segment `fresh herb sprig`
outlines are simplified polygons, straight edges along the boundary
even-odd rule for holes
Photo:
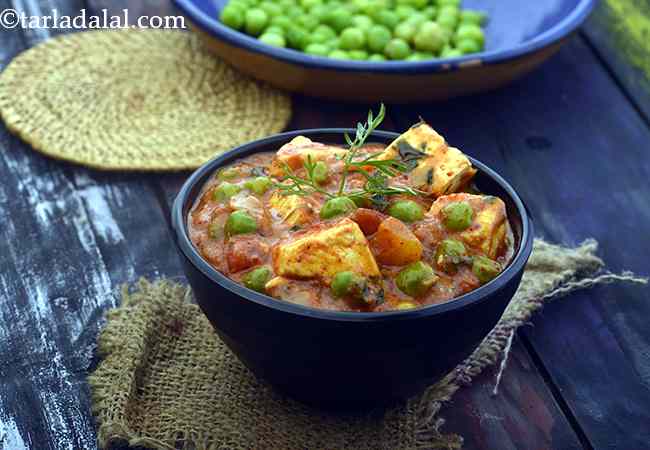
[[[351,168],[357,153],[358,149],[363,146],[371,134],[384,120],[386,111],[383,102],[376,117],[373,115],[373,111],[369,110],[367,120],[365,124],[357,123],[355,139],[353,141],[347,133],[344,134],[345,139],[349,147],[348,152],[344,158],[344,165],[343,174],[339,186],[338,195],[342,197],[350,166]]]
[[[424,193],[415,189],[404,186],[388,186],[388,179],[407,172],[411,169],[409,161],[404,162],[396,159],[378,159],[376,154],[359,157],[358,151],[366,142],[370,136],[384,120],[386,110],[382,103],[376,116],[370,110],[366,122],[357,124],[355,136],[353,140],[346,132],[345,139],[349,147],[348,151],[342,159],[343,163],[343,173],[337,191],[333,193],[321,188],[314,178],[314,171],[315,165],[310,154],[303,165],[306,171],[306,178],[300,177],[285,163],[283,167],[285,174],[283,183],[277,184],[278,189],[285,195],[295,195],[306,196],[316,192],[320,193],[329,198],[347,197],[353,200],[367,199],[374,202],[379,206],[386,204],[385,197],[395,195],[406,195],[417,196]],[[351,171],[359,173],[367,179],[363,189],[345,193],[346,181]]]
[[[295,173],[288,164],[284,163],[283,167],[285,175],[285,181],[289,181],[289,183],[280,183],[275,185],[284,195],[297,195],[306,196],[316,192],[320,193],[330,198],[335,198],[335,195],[320,187],[318,183],[315,181],[314,172],[315,164],[309,154],[307,160],[303,165],[306,170],[307,178],[302,178],[295,174]]]

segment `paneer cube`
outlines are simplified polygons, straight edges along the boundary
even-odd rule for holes
[[[310,139],[303,136],[298,136],[288,143],[282,146],[277,153],[270,167],[269,172],[271,176],[282,177],[285,173],[285,164],[295,171],[299,170],[310,156],[313,162],[322,161],[344,155],[348,151],[342,148],[331,146],[316,142],[311,141]]]
[[[272,214],[278,217],[286,224],[290,226],[300,226],[309,223],[315,218],[316,212],[314,208],[307,197],[296,195],[284,195],[276,191],[269,200],[269,206]]]
[[[299,284],[293,280],[282,277],[274,277],[265,284],[265,290],[267,294],[273,297],[304,306],[315,306],[318,302],[318,291],[312,286]]]
[[[480,252],[491,259],[496,259],[506,247],[506,240],[508,228],[505,204],[502,200],[494,196],[476,195],[464,193],[458,193],[439,197],[432,205],[429,214],[443,221],[441,211],[446,205],[455,202],[466,202],[471,206],[474,214],[471,226],[463,231],[455,232],[450,232],[450,238],[461,240],[468,246]]]
[[[427,124],[422,122],[414,126],[395,140],[382,154],[382,159],[393,159],[410,161],[415,161],[416,166],[409,174],[409,184],[413,187],[426,192],[436,197],[442,195],[455,192],[464,186],[472,179],[476,172],[469,160],[461,151],[456,148],[448,146],[443,137],[434,130]]]
[[[339,272],[346,271],[352,271],[367,277],[375,277],[380,275],[379,269],[365,236],[357,224],[350,219],[346,218],[332,225],[321,225],[309,231],[304,235],[292,241],[278,244],[273,248],[272,253],[274,270],[276,274],[283,277],[304,279],[317,278],[329,283],[332,277]]]

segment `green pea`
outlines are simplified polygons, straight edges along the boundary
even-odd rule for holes
[[[269,45],[277,47],[286,47],[286,40],[282,35],[274,33],[270,33],[266,32],[266,33],[262,34],[258,39],[262,42]]]
[[[323,33],[322,33],[315,32],[310,35],[309,39],[309,43],[312,44],[326,44],[331,38],[325,34]],[[308,44],[305,48],[305,52],[306,51],[306,47],[310,46]]]
[[[326,23],[338,32],[340,32],[344,29],[348,27],[352,24],[352,19],[349,12],[346,8],[339,7],[331,11],[326,18]]]
[[[435,58],[435,55],[433,53],[429,52],[416,52],[416,54],[419,58],[419,60],[423,61],[433,59]]]
[[[330,287],[332,294],[336,297],[347,297],[358,298],[362,296],[367,287],[367,282],[365,278],[351,271],[338,272],[333,278]]]
[[[376,12],[382,10],[386,10],[390,9],[391,5],[390,4],[392,0],[370,0],[359,6],[359,12],[369,16],[374,19]]]
[[[245,29],[247,33],[256,36],[260,35],[269,22],[269,18],[267,13],[263,10],[258,8],[254,8],[246,11],[245,22]]]
[[[254,218],[244,211],[238,210],[230,214],[225,225],[225,232],[229,235],[245,234],[255,232],[257,229],[257,224]]]
[[[451,239],[445,239],[437,246],[434,258],[437,267],[442,270],[448,273],[455,273],[459,264],[463,261],[463,258],[466,254],[466,249],[462,242]]]
[[[383,25],[374,25],[368,30],[367,35],[367,44],[369,49],[374,52],[381,53],[383,52],[386,46],[392,37],[391,31],[387,27]]]
[[[371,8],[374,2],[371,0],[352,0],[351,4],[352,8],[355,12],[360,12],[367,13],[367,11],[371,10]]]
[[[423,13],[415,13],[408,18],[407,17],[406,22],[414,24],[416,27],[429,20]]]
[[[392,30],[400,23],[400,18],[394,12],[387,10],[379,10],[374,16],[376,23],[383,25]]]
[[[295,5],[288,8],[287,9],[285,15],[291,19],[296,19],[300,16],[304,14],[305,14],[305,10],[299,6]]]
[[[293,22],[288,17],[282,16],[277,16],[273,18],[272,18],[270,23],[272,24],[270,25],[276,26],[281,28],[286,32],[292,25],[293,27]]]
[[[222,180],[231,180],[241,175],[241,171],[237,168],[232,167],[228,168],[220,169],[217,175],[217,179]]]
[[[469,24],[482,25],[486,22],[487,18],[486,14],[480,11],[470,10],[464,10],[460,12],[460,22],[463,24]]]
[[[445,4],[440,4],[439,6],[438,13],[438,17],[449,15],[450,16],[455,16],[457,20],[460,18],[460,10],[458,6],[457,5]]]
[[[418,261],[409,265],[400,271],[395,280],[396,286],[404,293],[412,297],[418,297],[423,295],[435,284],[438,279],[433,270],[429,265],[421,261]]]
[[[270,279],[272,274],[269,267],[264,266],[252,270],[245,274],[242,279],[243,284],[248,288],[255,291],[263,293],[266,291],[265,286]]]
[[[259,8],[265,11],[270,18],[276,17],[282,13],[282,7],[279,5],[271,1],[265,1],[261,3],[260,2]]]
[[[437,52],[441,50],[445,44],[446,38],[445,32],[443,30],[436,22],[428,21],[421,25],[417,33],[414,37],[414,44],[417,50],[432,52]]]
[[[335,59],[349,59],[349,55],[348,52],[341,50],[336,49],[336,50],[331,51],[328,55],[328,57]]]
[[[373,54],[368,57],[368,61],[381,62],[382,62],[386,61],[386,57],[384,55],[380,54]]]
[[[226,6],[222,11],[220,17],[221,22],[231,28],[238,30],[242,28],[244,24],[245,18],[243,11],[238,8],[234,7]]]
[[[318,161],[314,166],[313,171],[313,178],[315,182],[321,184],[325,183],[328,179],[329,175],[329,171],[328,167],[326,163],[322,161]]]
[[[450,47],[445,47],[442,51],[440,55],[443,58],[452,58],[459,57],[463,56],[463,52],[457,49]]]
[[[347,53],[349,54],[349,58],[353,60],[367,60],[368,56],[368,53],[364,50],[351,50]]]
[[[300,4],[303,8],[308,10],[318,6],[322,6],[323,2],[322,0],[300,0]]]
[[[272,182],[270,178],[265,176],[261,176],[248,180],[244,183],[244,187],[249,190],[256,194],[261,195],[265,193],[271,186]]]
[[[316,56],[328,56],[330,49],[327,45],[320,43],[313,43],[308,45],[304,48],[305,53]]]
[[[357,208],[355,203],[351,199],[347,197],[338,197],[327,200],[320,210],[320,217],[323,219],[329,219],[338,216],[347,214],[353,211]]]
[[[386,56],[390,59],[395,60],[405,59],[410,54],[411,50],[409,44],[405,40],[398,38],[393,38],[386,46],[384,51]]]
[[[456,48],[464,54],[471,54],[480,52],[482,50],[482,46],[477,42],[473,40],[469,39],[463,39],[458,42]]]
[[[319,22],[324,22],[329,12],[329,7],[325,5],[317,5],[309,9],[309,13],[318,19]]]
[[[310,35],[305,29],[298,26],[292,26],[287,30],[286,37],[287,42],[289,46],[295,49],[301,50],[305,48],[309,43]]]
[[[332,39],[336,37],[337,36],[335,30],[329,26],[324,24],[320,24],[315,28],[314,33],[323,34],[321,35],[327,36],[328,39]]]
[[[365,34],[362,29],[351,27],[343,30],[340,36],[340,45],[342,49],[347,50],[359,50],[364,48],[366,43],[366,39]]]
[[[219,202],[223,202],[227,200],[241,191],[241,187],[238,185],[230,183],[231,182],[223,181],[213,192],[213,199]]]
[[[389,215],[408,223],[417,221],[422,219],[424,214],[423,208],[417,203],[411,200],[402,200],[394,203],[389,207],[387,211]]]
[[[444,225],[449,229],[455,231],[461,231],[466,229],[471,225],[474,214],[472,207],[466,202],[461,201],[459,202],[453,202],[443,207],[441,211]]]
[[[406,5],[399,5],[394,8],[394,10],[395,14],[403,21],[407,19],[417,11],[412,6]]]
[[[439,15],[436,20],[436,21],[441,27],[451,31],[455,30],[456,26],[458,22],[458,17],[453,15],[443,15],[441,16]]]
[[[357,28],[363,30],[367,30],[371,27],[373,26],[373,20],[369,17],[365,15],[356,15],[352,17],[352,25]]]
[[[267,27],[263,33],[263,35],[266,34],[276,34],[281,36],[284,37],[285,30],[281,27],[276,25],[271,25]]]
[[[430,6],[426,8],[425,8],[421,11],[424,16],[429,20],[432,20],[436,18],[437,14],[437,8],[434,6]]]
[[[478,25],[470,24],[461,24],[456,31],[454,38],[455,42],[459,42],[466,39],[475,41],[482,47],[485,41],[485,37],[482,29]]]
[[[407,22],[402,22],[395,28],[394,33],[395,37],[402,39],[407,42],[411,41],[415,35],[418,29],[417,25],[413,23]]]
[[[425,7],[428,4],[429,0],[397,0],[396,3],[398,5],[407,5],[412,7],[416,9],[421,9]]]
[[[304,14],[302,15],[297,17],[295,20],[296,23],[301,26],[308,30],[312,30],[319,25],[319,20],[315,17],[309,14]]]
[[[494,278],[500,273],[502,269],[499,263],[488,258],[484,256],[477,256],[473,258],[472,271],[477,277],[482,284],[484,284],[488,282]]]

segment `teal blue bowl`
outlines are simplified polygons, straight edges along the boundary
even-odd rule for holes
[[[334,99],[369,102],[384,101],[403,103],[448,98],[497,88],[531,71],[556,52],[565,41],[584,21],[594,7],[595,0],[465,0],[462,7],[482,10],[489,15],[486,31],[486,48],[483,52],[456,58],[445,58],[414,62],[399,61],[377,62],[341,60],[309,55],[294,50],[274,47],[223,25],[218,20],[219,12],[227,2],[226,0],[174,0],[175,4],[188,18],[191,28],[201,36],[209,49],[242,72],[280,88],[309,95]]]

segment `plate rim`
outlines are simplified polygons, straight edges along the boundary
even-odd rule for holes
[[[197,7],[194,0],[172,0],[176,7],[188,17],[198,28],[212,36],[234,46],[288,63],[314,69],[351,72],[377,72],[393,74],[445,72],[484,65],[498,64],[534,53],[559,41],[579,27],[593,10],[596,0],[581,0],[571,12],[553,27],[530,40],[509,49],[489,51],[455,58],[445,58],[428,61],[394,61],[380,62],[343,60],[305,54],[296,50],[271,46],[243,33],[225,26],[214,17],[210,16]]]

